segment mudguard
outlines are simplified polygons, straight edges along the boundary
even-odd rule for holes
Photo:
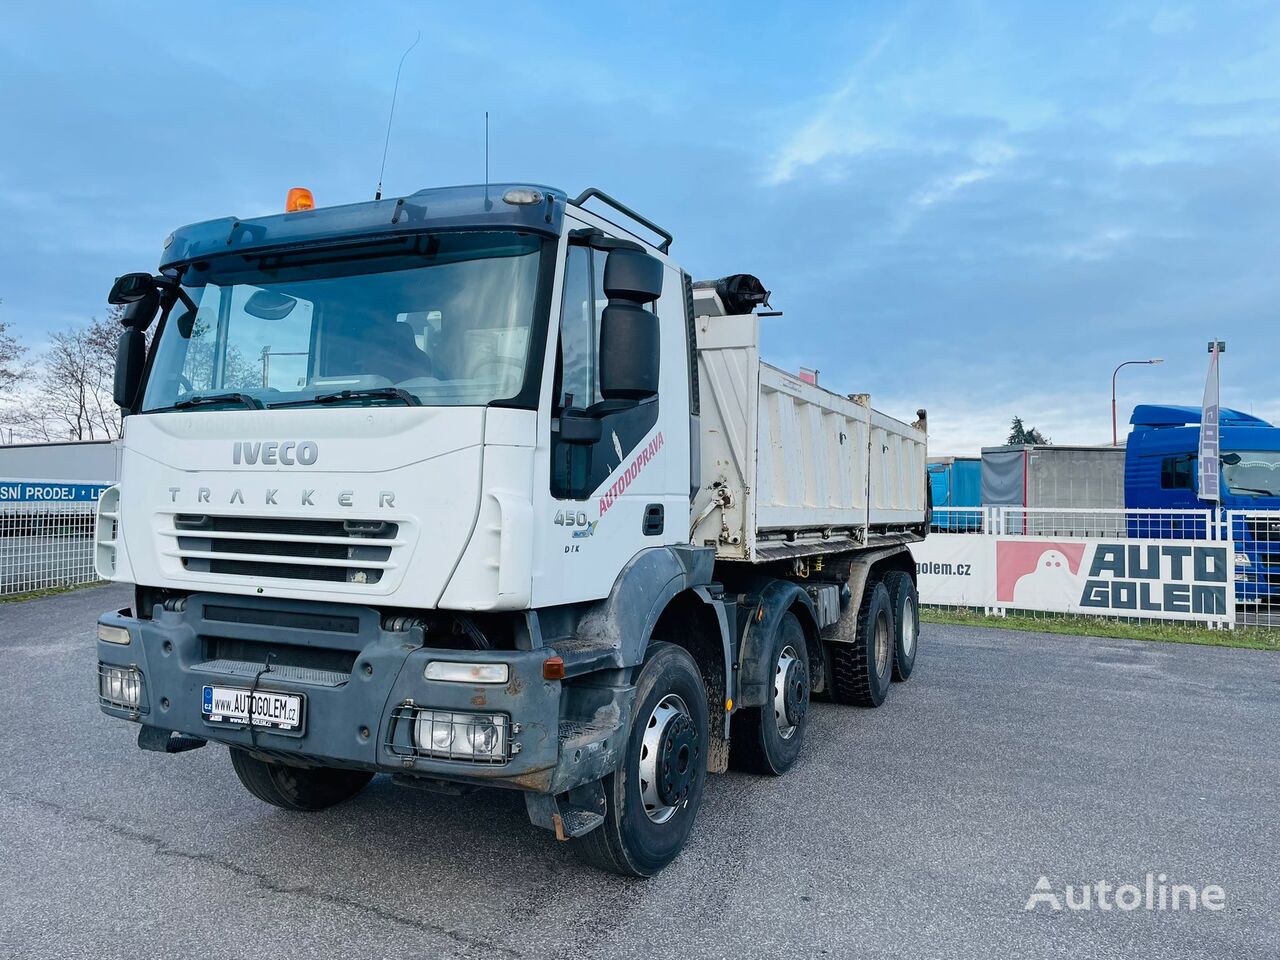
[[[768,661],[770,642],[783,615],[794,607],[804,629],[809,648],[810,677],[823,677],[817,617],[812,598],[802,587],[790,581],[773,580],[762,588],[755,609],[742,611],[747,621],[740,647],[737,692],[737,704],[742,707],[761,706],[768,701],[773,663]]]

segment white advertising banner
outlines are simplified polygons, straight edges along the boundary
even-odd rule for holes
[[[1220,342],[1214,341],[1210,346],[1210,362],[1203,396],[1198,455],[1198,495],[1200,500],[1216,502],[1220,501],[1219,363]]]
[[[1232,623],[1235,615],[1234,554],[1230,544],[1207,540],[1091,538],[1053,540],[1039,537],[938,534],[912,546],[922,603],[1105,616]]]
[[[991,608],[995,603],[995,537],[975,534],[931,534],[923,542],[913,543],[910,548],[916,563],[921,602],[943,605]]]

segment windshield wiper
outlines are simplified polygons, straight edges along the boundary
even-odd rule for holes
[[[269,404],[270,408],[316,404],[332,404],[354,399],[384,398],[397,399],[407,406],[420,406],[421,402],[416,396],[403,388],[389,386],[354,390],[348,389],[304,399],[280,402]]]
[[[1235,493],[1250,493],[1265,496],[1280,496],[1280,493],[1272,490],[1261,488],[1240,487],[1228,484],[1228,491]]]
[[[263,404],[255,398],[247,394],[239,392],[226,392],[228,393],[195,395],[178,401],[171,406],[159,408],[147,412],[160,412],[174,410],[184,410],[211,404],[237,403],[252,409],[263,409]]]

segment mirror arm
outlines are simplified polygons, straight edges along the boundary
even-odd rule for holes
[[[194,313],[198,310],[197,305],[176,280],[165,276],[156,276],[155,283],[158,288],[181,300],[184,305]]]

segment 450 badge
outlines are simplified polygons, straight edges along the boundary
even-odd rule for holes
[[[554,524],[574,529],[571,535],[574,540],[592,537],[600,520],[589,521],[585,512],[581,511],[575,512],[562,510],[557,512],[554,519]]]

